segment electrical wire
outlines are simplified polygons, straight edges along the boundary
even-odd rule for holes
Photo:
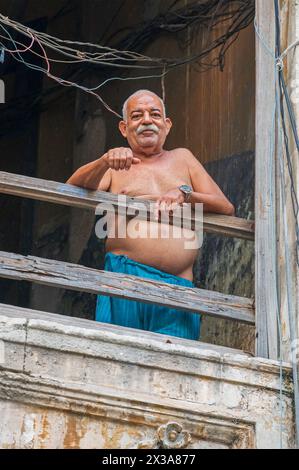
[[[118,49],[96,44],[64,40],[31,29],[33,35],[38,36],[43,45],[63,54],[67,57],[75,60],[80,58],[95,65],[102,65],[115,67],[140,68],[164,68],[164,66],[173,67],[179,66],[189,62],[199,61],[213,50],[229,42],[231,37],[250,24],[254,16],[254,0],[245,0],[241,2],[236,0],[210,0],[206,2],[197,2],[175,11],[170,10],[178,3],[174,1],[167,12],[160,15],[139,27],[134,27],[134,32],[119,43]],[[226,34],[221,35],[204,50],[199,53],[189,57],[176,59],[149,57],[135,52],[159,33],[175,33],[178,39],[178,32],[197,25],[211,29],[219,24],[232,20]],[[24,26],[0,14],[0,21],[23,34],[28,34]],[[78,50],[68,46],[72,45],[80,46],[91,48],[95,48],[100,52],[90,52],[90,50]],[[224,61],[220,54],[219,63]],[[237,8],[231,8],[235,4]],[[213,66],[219,65],[214,62]]]
[[[39,40],[31,31],[31,33],[41,48],[44,55],[44,58],[47,64],[47,69],[31,64],[25,61],[21,55],[14,40],[8,31],[4,27],[0,21],[0,27],[4,30],[15,47],[12,53],[12,57],[19,62],[21,62],[25,65],[34,70],[39,71],[45,74],[50,78],[56,81],[61,85],[66,86],[73,86],[93,95],[101,102],[106,109],[121,119],[123,117],[115,111],[96,93],[92,90],[85,87],[74,82],[57,77],[50,73],[50,64],[46,54],[46,52]],[[3,50],[6,50],[5,45]],[[3,47],[1,43],[0,44]]]
[[[25,49],[18,49],[17,44],[8,31],[0,21],[0,26],[6,34],[5,39],[9,39],[16,49],[8,49],[1,41],[0,44],[4,51],[9,52],[15,60],[23,62],[28,67],[43,73],[63,86],[73,86],[94,96],[103,104],[106,109],[118,117],[122,119],[121,115],[115,111],[104,101],[102,97],[95,92],[109,82],[115,80],[122,80],[120,81],[154,78],[162,78],[169,72],[164,65],[164,70],[159,74],[146,75],[134,77],[111,77],[105,80],[95,87],[86,87],[72,81],[66,80],[56,76],[50,72],[51,67],[50,66],[51,59],[49,59],[40,39],[31,31],[27,29],[31,39],[31,44],[27,47],[23,44],[19,42]],[[42,52],[42,55],[32,51],[37,56],[44,59],[47,65],[46,69],[29,63],[19,54],[31,50],[35,40]]]
[[[103,46],[87,42],[64,40],[60,39],[24,26],[22,24],[12,20],[0,14],[0,24],[8,26],[26,36],[31,36],[31,34],[36,38],[46,47],[73,59],[79,59],[83,62],[88,62],[107,66],[131,68],[160,68],[164,66],[164,62],[163,59],[153,58],[134,52],[124,50],[120,51],[107,46]],[[65,44],[88,47],[96,49],[102,52],[90,52],[86,50],[79,50],[65,45]],[[148,62],[149,64],[141,66],[142,62]],[[130,63],[123,64],[120,62],[128,62]]]
[[[283,61],[287,55],[292,49],[297,47],[299,44],[299,40],[297,40],[295,41],[288,46],[280,56],[281,57],[279,57],[282,62],[283,62]]]
[[[174,1],[166,12],[156,17],[133,32],[135,37],[129,36],[126,40],[130,49],[136,49],[134,52],[123,47],[110,47],[88,42],[66,40],[57,38],[45,33],[36,31],[27,27],[0,14],[0,25],[5,32],[6,36],[1,35],[2,39],[11,41],[11,35],[7,36],[7,30],[5,26],[10,28],[26,37],[34,37],[39,46],[40,53],[19,41],[14,43],[15,50],[10,49],[13,58],[34,70],[40,71],[56,82],[66,87],[75,87],[93,95],[110,111],[118,117],[122,117],[118,113],[111,109],[96,92],[106,84],[115,80],[139,80],[151,78],[161,78],[162,93],[165,97],[165,76],[175,67],[187,64],[197,64],[202,72],[218,65],[222,68],[224,63],[224,55],[233,42],[230,38],[237,34],[239,29],[246,27],[250,18],[247,13],[252,11],[254,0],[245,0],[241,2],[234,0],[209,0],[211,1],[191,4],[175,11],[170,11],[178,2]],[[145,42],[154,35],[162,32],[177,33],[178,29],[183,30],[187,27],[198,25],[207,26],[211,28],[227,21],[232,21],[236,26],[229,25],[229,35],[223,34],[207,48],[196,55],[182,59],[157,58],[145,56],[136,51],[145,46]],[[122,71],[133,69],[159,69],[156,74],[151,73],[130,77],[122,77],[114,76],[107,78],[93,88],[84,86],[69,80],[58,77],[51,71],[50,65],[56,63],[64,63],[68,65],[78,64],[83,72],[83,66],[113,68],[117,67]],[[25,48],[27,53],[33,54],[46,61],[47,69],[33,65],[16,53],[17,49],[16,44]],[[227,40],[227,47],[222,47],[220,52],[219,59],[213,58],[209,64],[205,64],[202,59],[213,50],[221,45],[225,46]],[[63,55],[64,60],[51,57],[47,54],[47,49],[51,49],[56,54]],[[69,3],[68,1],[58,14],[67,10]],[[9,51],[9,47],[2,41],[0,45]],[[182,24],[180,28],[174,27],[174,22]],[[232,9],[233,4],[238,6]],[[189,30],[195,31],[194,27]],[[82,75],[86,74],[87,70]]]
[[[24,50],[9,50],[5,47],[3,43],[0,44],[4,51],[12,53],[28,51],[30,48],[30,52],[36,56],[43,59],[47,62],[49,69],[49,63],[62,63],[66,64],[82,62],[84,59],[80,59],[72,61],[73,60],[62,60],[52,59],[47,56],[44,49],[40,43],[39,39],[32,36],[32,41],[36,39],[39,44],[41,49],[43,50],[43,54],[40,54],[34,50],[32,50],[32,42],[28,48],[22,42],[14,40],[13,44],[24,47]],[[92,88],[88,88],[88,90],[93,91],[100,89],[108,83],[115,80],[125,81],[132,80],[137,80],[153,78],[160,78],[163,80],[165,76],[169,71],[164,65],[164,71],[158,74],[133,76],[127,77],[111,77],[103,81],[98,85]],[[7,36],[4,36],[0,34],[0,38],[7,40]],[[0,27],[4,28],[0,23]],[[28,63],[25,64],[28,65]]]

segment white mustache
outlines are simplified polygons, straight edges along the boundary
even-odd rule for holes
[[[137,131],[136,131],[138,135],[143,132],[148,130],[157,133],[159,132],[159,128],[154,124],[149,124],[151,125],[140,125],[137,129]]]

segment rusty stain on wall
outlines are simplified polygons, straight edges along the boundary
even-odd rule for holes
[[[63,443],[63,448],[80,448],[80,441],[85,435],[87,431],[88,419],[84,417],[73,414],[68,414],[66,417],[66,426]]]

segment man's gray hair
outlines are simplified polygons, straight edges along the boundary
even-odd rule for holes
[[[126,121],[127,121],[127,106],[130,99],[141,94],[150,94],[155,96],[160,100],[163,112],[163,117],[166,118],[166,110],[165,105],[162,99],[155,93],[149,90],[145,89],[140,89],[142,90],[139,90],[130,95],[126,100],[123,105],[122,112],[123,120]]]

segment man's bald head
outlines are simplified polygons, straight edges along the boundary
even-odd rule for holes
[[[140,95],[144,95],[145,94],[154,96],[160,101],[162,108],[163,112],[163,116],[165,119],[166,115],[166,112],[165,105],[162,99],[155,93],[149,90],[145,89],[140,89],[142,90],[139,90],[130,95],[126,100],[123,105],[122,112],[123,117],[124,121],[127,121],[127,109],[129,101],[134,98]]]
[[[160,97],[148,90],[138,90],[125,101],[123,108],[123,119],[119,123],[119,129],[124,138],[126,138],[131,149],[137,154],[150,156],[161,152],[167,136],[172,126],[171,120],[165,116],[165,109],[164,104]]]

